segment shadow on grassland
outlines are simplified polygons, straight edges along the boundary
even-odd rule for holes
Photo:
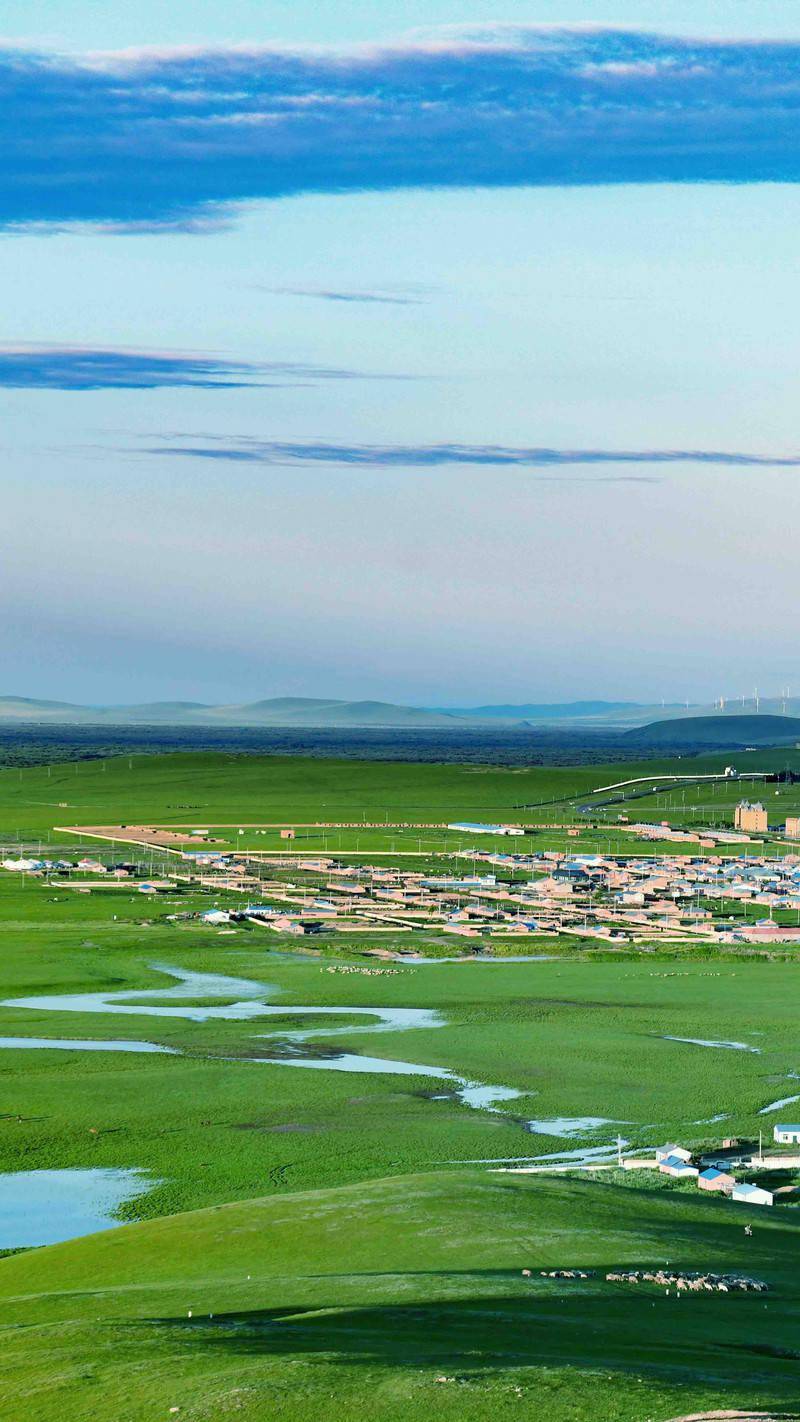
[[[800,1384],[800,1363],[791,1356],[792,1318],[782,1322],[778,1305],[766,1310],[760,1296],[738,1295],[676,1297],[675,1291],[617,1291],[583,1280],[578,1287],[556,1291],[545,1287],[526,1297],[502,1295],[347,1308],[323,1301],[311,1308],[285,1306],[181,1319],[165,1318],[141,1321],[168,1334],[172,1345],[245,1356],[300,1356],[328,1364],[431,1368],[468,1375],[492,1369],[547,1365],[590,1368],[686,1383],[712,1383],[724,1393],[758,1392],[761,1407],[796,1401]]]

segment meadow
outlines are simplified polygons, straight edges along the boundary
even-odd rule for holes
[[[131,1167],[145,1172],[152,1188],[120,1208],[127,1227],[0,1259],[0,1416],[19,1422],[145,1422],[180,1408],[179,1418],[311,1419],[519,1416],[652,1422],[713,1406],[796,1407],[800,1401],[798,1213],[791,1200],[763,1213],[614,1170],[578,1176],[497,1174],[492,1165],[602,1146],[612,1151],[618,1133],[637,1148],[674,1138],[692,1146],[772,1129],[771,1103],[794,1095],[800,1066],[796,1024],[800,963],[792,955],[600,954],[566,945],[551,961],[402,964],[391,974],[328,971],[363,962],[364,937],[309,953],[249,925],[226,932],[168,916],[209,902],[200,895],[76,894],[46,881],[0,875],[0,1036],[143,1041],[172,1049],[174,1055],[1,1048],[0,1171]],[[15,843],[62,843],[53,826],[67,823],[240,823],[371,818],[508,818],[523,798],[607,783],[615,767],[542,771],[174,756],[0,772],[0,837]],[[147,994],[170,986],[169,967],[260,983],[279,1016],[203,1017],[206,997],[185,999],[197,1016],[156,1016]],[[687,1269],[744,1270],[770,1283],[769,1294],[678,1296],[606,1283],[607,1269],[667,1263]],[[132,991],[133,1015],[15,1005],[15,998]],[[300,1069],[291,1054],[322,1061],[340,1051],[421,1066],[418,1075]],[[426,1074],[424,1067],[520,1093],[483,1110],[463,1104],[454,1081]],[[441,1023],[395,1029],[354,1010],[426,1009]],[[538,1270],[577,1266],[593,1271],[587,1281],[544,1280]],[[670,1037],[740,1042],[750,1050],[702,1047]],[[292,1015],[300,1006],[333,1009],[326,1017]],[[300,1044],[289,1036],[300,1025],[316,1034]],[[232,989],[210,999],[218,1007],[238,998]]]
[[[560,767],[376,761],[190,752],[170,755],[128,755],[116,758],[0,769],[0,844],[22,842],[54,848],[69,837],[54,833],[54,826],[144,824],[209,828],[224,846],[270,850],[279,847],[277,829],[260,835],[265,826],[296,825],[301,836],[296,847],[308,850],[425,852],[468,847],[497,848],[497,839],[428,828],[459,820],[519,823],[542,827],[522,842],[537,847],[566,847],[564,824],[586,824],[581,837],[596,848],[629,853],[641,847],[631,835],[618,830],[618,818],[669,819],[676,825],[732,827],[735,804],[743,795],[766,801],[771,823],[800,812],[800,782],[777,784],[734,780],[703,784],[696,777],[723,774],[731,754]],[[791,772],[800,776],[800,751],[784,749],[743,753],[733,757],[740,775]],[[595,795],[598,788],[643,777],[646,782]],[[661,785],[666,775],[686,778],[673,789]],[[504,847],[518,847],[512,838]]]
[[[744,1233],[746,1209],[672,1194],[626,1189],[604,1181],[497,1176],[468,1170],[458,1175],[432,1173],[256,1200],[148,1223],[3,1261],[4,1372],[7,1388],[3,1417],[121,1419],[140,1422],[173,1414],[206,1422],[222,1417],[308,1422],[317,1417],[394,1419],[517,1417],[643,1422],[727,1404],[785,1408],[797,1403],[797,1220],[784,1211]],[[720,1261],[757,1274],[773,1286],[769,1295],[681,1295],[605,1283],[607,1268],[645,1260],[718,1268]],[[542,1280],[537,1271],[567,1265],[597,1272],[583,1282]]]

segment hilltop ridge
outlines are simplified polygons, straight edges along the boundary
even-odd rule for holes
[[[664,720],[628,730],[624,734],[624,741],[638,740],[650,746],[664,745],[670,747],[691,746],[745,748],[751,746],[794,744],[800,739],[800,718],[767,714],[751,715],[719,714],[715,716],[691,716],[678,720]]]
[[[215,704],[191,700],[169,699],[129,704],[85,705],[62,700],[0,695],[0,727],[28,724],[122,727],[126,726],[342,729],[461,729],[531,727],[623,734],[648,733],[652,741],[668,743],[763,744],[767,735],[779,741],[798,736],[800,700],[763,699],[760,715],[738,710],[739,702],[713,708],[677,702],[659,706],[631,701],[584,700],[560,703],[487,703],[471,707],[413,706],[372,699],[277,696],[245,702]]]

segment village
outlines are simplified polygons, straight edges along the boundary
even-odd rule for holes
[[[782,1196],[796,1195],[798,1187],[794,1184],[772,1184],[772,1189],[751,1180],[739,1180],[733,1172],[743,1171],[748,1175],[785,1171],[796,1172],[800,1165],[800,1150],[765,1151],[761,1138],[757,1143],[725,1137],[719,1147],[696,1153],[676,1143],[669,1143],[657,1148],[652,1155],[622,1157],[622,1167],[628,1170],[656,1170],[661,1174],[676,1180],[693,1183],[702,1191],[723,1196],[734,1202],[758,1206],[771,1206]],[[800,1124],[779,1122],[773,1126],[773,1143],[779,1146],[800,1146]]]
[[[374,856],[291,852],[218,849],[209,835],[181,835],[142,827],[124,841],[128,855],[119,859],[119,834],[93,830],[94,851],[51,859],[22,849],[5,851],[0,863],[7,872],[58,883],[76,892],[131,890],[150,895],[194,891],[214,897],[213,906],[190,915],[210,927],[243,921],[298,938],[336,933],[383,935],[445,935],[472,941],[467,953],[490,952],[492,939],[543,937],[603,941],[611,946],[673,944],[766,945],[800,943],[800,853],[775,854],[747,833],[752,820],[761,828],[762,807],[743,800],[736,812],[736,832],[717,831],[713,841],[662,825],[624,825],[640,838],[699,842],[703,852],[586,853],[579,849],[471,847],[469,842],[424,856],[424,867],[374,861]],[[447,827],[480,840],[521,834],[519,827],[460,822]],[[400,944],[395,950],[400,956],[415,951]],[[295,830],[284,829],[280,839],[293,839]]]
[[[770,1207],[776,1204],[795,1204],[800,1187],[797,1182],[800,1169],[800,1124],[780,1121],[774,1125],[772,1131],[773,1147],[765,1149],[761,1132],[757,1141],[726,1137],[717,1145],[705,1145],[691,1149],[674,1142],[626,1153],[621,1137],[617,1142],[616,1160],[596,1158],[591,1150],[575,1153],[575,1157],[505,1165],[496,1168],[496,1173],[518,1175],[566,1175],[576,1171],[587,1174],[617,1170],[636,1173],[637,1178],[648,1171],[682,1186],[693,1187],[706,1194],[749,1206]],[[775,1105],[783,1106],[799,1099],[793,1096]]]

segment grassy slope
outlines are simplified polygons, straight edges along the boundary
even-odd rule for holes
[[[209,824],[247,822],[382,819],[385,814],[406,820],[438,820],[456,817],[513,818],[521,805],[568,795],[582,795],[593,787],[644,774],[720,772],[726,763],[726,755],[585,767],[509,769],[468,766],[188,753],[162,756],[125,758],[0,771],[0,833],[42,834],[55,824],[164,822]],[[773,769],[800,762],[797,752],[775,751],[738,756],[739,769]],[[738,799],[742,792],[735,784],[722,788]],[[800,800],[800,788],[796,787],[788,801]]]
[[[44,830],[56,823],[139,822],[155,819],[166,822],[318,820],[377,818],[396,811],[408,819],[440,819],[455,814],[500,812],[530,797],[555,793],[564,784],[571,788],[596,772],[540,770],[517,772],[493,770],[483,773],[461,766],[237,756],[191,753],[171,756],[135,757],[50,768],[0,771],[0,828]],[[603,783],[601,773],[593,783]]]
[[[244,1422],[308,1422],[319,1417],[393,1419],[519,1417],[640,1422],[703,1406],[797,1402],[797,1220],[785,1212],[758,1221],[752,1239],[744,1235],[746,1209],[675,1193],[647,1193],[597,1181],[536,1180],[467,1173],[457,1177],[433,1174],[249,1202],[167,1219],[0,1261],[4,1367],[10,1386],[26,1397],[25,1410],[0,1403],[0,1417],[37,1421],[149,1422],[176,1407],[195,1422],[234,1415]],[[614,1286],[597,1277],[580,1283],[522,1279],[521,1268],[637,1266],[667,1262],[687,1268],[739,1268],[768,1279],[770,1295],[693,1295],[680,1300],[655,1288]],[[440,1373],[457,1381],[437,1385]]]
[[[454,820],[524,822],[547,826],[586,820],[579,807],[590,801],[597,829],[582,829],[580,839],[570,839],[565,829],[543,828],[532,841],[503,842],[503,847],[557,848],[589,852],[646,853],[652,847],[615,827],[621,809],[633,820],[669,818],[675,824],[733,826],[734,805],[745,794],[766,798],[771,823],[780,824],[788,814],[800,814],[800,785],[774,787],[733,781],[711,786],[692,786],[637,796],[624,804],[591,802],[591,789],[632,777],[721,773],[731,754],[583,767],[498,768],[469,765],[310,759],[191,752],[0,770],[0,846],[12,847],[17,837],[54,854],[64,845],[74,846],[75,836],[53,832],[53,825],[175,824],[207,826],[222,846],[276,851],[281,845],[277,830],[263,834],[239,827],[269,823],[372,822],[444,823]],[[437,830],[351,828],[334,831],[303,829],[293,848],[307,852],[382,852],[382,864],[392,862],[387,851],[403,851],[397,863],[416,868],[409,855],[475,847],[497,849],[498,839]],[[782,749],[735,756],[740,771],[800,768],[800,752]],[[439,870],[460,863],[427,859]]]
[[[527,1096],[494,1115],[428,1096],[444,1089],[434,1078],[314,1072],[237,1060],[269,1049],[260,1033],[280,1033],[280,1023],[198,1022],[142,1016],[89,1015],[0,1006],[0,1035],[146,1039],[181,1049],[181,1057],[1,1051],[0,1070],[5,1117],[0,1122],[0,1168],[134,1164],[166,1182],[135,1205],[138,1213],[160,1213],[278,1190],[301,1189],[436,1167],[447,1161],[544,1153],[571,1143],[523,1132],[515,1117],[606,1116],[637,1144],[673,1135],[700,1141],[716,1129],[694,1124],[722,1112],[731,1113],[725,1129],[749,1131],[772,1122],[756,1115],[759,1108],[798,1089],[786,1074],[796,1069],[796,962],[569,961],[423,966],[380,978],[328,974],[317,960],[287,960],[265,952],[265,936],[256,930],[222,938],[202,927],[140,926],[141,915],[159,910],[123,895],[114,904],[116,923],[100,897],[54,895],[35,882],[23,889],[9,877],[0,878],[0,998],[87,990],[162,987],[170,982],[151,967],[158,962],[254,978],[272,985],[292,1028],[291,1004],[341,1005],[342,1016],[322,1027],[348,1023],[347,1007],[385,1004],[436,1008],[447,1019],[444,1027],[328,1038],[332,1047],[452,1069],[474,1080],[517,1087]],[[759,1053],[707,1050],[662,1039],[665,1034],[749,1041]],[[617,1128],[609,1125],[599,1135],[606,1142]]]
[[[0,1052],[5,1117],[0,1122],[0,1163],[4,1169],[91,1164],[144,1166],[165,1182],[137,1207],[152,1214],[233,1200],[242,1201],[0,1261],[0,1322],[5,1325],[0,1415],[21,1422],[145,1421],[177,1405],[196,1422],[234,1415],[249,1419],[363,1418],[481,1417],[490,1413],[639,1422],[725,1401],[798,1401],[797,1362],[762,1350],[796,1346],[795,1210],[778,1209],[746,1240],[741,1209],[674,1191],[490,1176],[452,1165],[441,1175],[409,1176],[456,1160],[556,1150],[564,1142],[524,1134],[507,1113],[493,1116],[427,1097],[432,1079],[328,1075],[219,1059],[251,1050],[257,1025],[56,1014],[0,1007],[0,1033],[147,1038],[181,1047],[185,1059]],[[795,963],[569,962],[423,968],[378,979],[329,976],[314,962],[282,962],[264,953],[280,940],[248,932],[224,939],[206,929],[166,927],[163,908],[122,893],[113,903],[0,876],[0,996],[161,985],[150,965],[165,962],[265,979],[281,987],[286,1003],[435,1005],[448,1017],[445,1029],[333,1039],[338,1047],[441,1065],[534,1093],[522,1106],[528,1116],[601,1114],[634,1124],[625,1133],[652,1141],[661,1134],[703,1139],[699,1119],[731,1110],[729,1129],[753,1129],[760,1105],[791,1092],[796,1059]],[[348,818],[395,811],[399,818],[498,815],[524,798],[607,782],[618,768],[520,773],[460,768],[176,756],[71,767],[0,773],[0,826],[42,834],[62,821]],[[661,1263],[666,1257],[690,1267],[750,1266],[776,1280],[774,1297],[650,1298],[605,1286],[522,1285],[522,1265]],[[661,1040],[662,1032],[750,1040],[762,1053],[713,1052]],[[186,1320],[187,1308],[236,1316],[208,1326]],[[469,1381],[437,1386],[439,1370]]]

